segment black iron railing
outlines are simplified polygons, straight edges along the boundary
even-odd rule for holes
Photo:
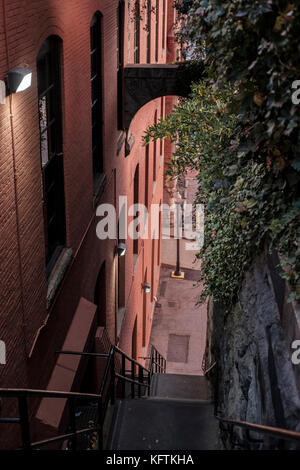
[[[56,351],[60,354],[86,356],[106,359],[106,364],[100,388],[99,394],[23,389],[0,389],[0,398],[15,398],[18,402],[19,417],[0,417],[0,424],[12,424],[19,425],[21,429],[22,450],[31,451],[64,442],[68,442],[68,450],[77,451],[79,438],[84,436],[97,434],[97,449],[102,451],[104,442],[103,437],[103,429],[105,417],[109,404],[114,405],[116,398],[134,398],[150,394],[151,379],[154,373],[164,373],[166,368],[166,361],[152,345],[148,368],[145,367],[115,346],[111,346],[109,353],[105,354],[71,351]],[[31,398],[41,399],[45,398],[58,399],[66,399],[69,411],[68,419],[69,425],[69,431],[47,439],[33,442],[31,435],[29,405],[27,401]],[[79,400],[81,402],[86,400],[90,403],[96,403],[97,417],[97,424],[83,429],[77,429],[76,414],[76,405]]]
[[[149,366],[150,372],[152,376],[155,373],[165,373],[166,371],[166,359],[158,352],[156,348],[152,345],[151,348]]]

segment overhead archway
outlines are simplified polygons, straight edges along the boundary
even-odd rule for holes
[[[200,80],[204,75],[204,68],[201,63],[193,62],[188,62],[180,64],[139,64],[129,65],[124,68],[124,130],[128,133],[132,121],[136,113],[147,103],[157,98],[165,96],[177,96],[186,97],[190,94],[191,88],[191,84],[195,81]]]

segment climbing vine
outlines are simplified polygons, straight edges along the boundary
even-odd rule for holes
[[[198,170],[199,200],[204,200],[206,205],[205,243],[199,256],[203,257],[202,271],[205,283],[204,296],[211,295],[217,300],[233,302],[239,290],[243,277],[255,254],[259,253],[267,238],[271,249],[275,248],[280,253],[284,276],[291,286],[290,300],[300,298],[300,199],[299,195],[300,165],[300,106],[295,99],[295,81],[300,79],[300,61],[298,33],[300,29],[300,5],[281,0],[267,0],[255,1],[195,0],[191,2],[176,2],[178,8],[184,7],[179,37],[184,44],[192,44],[196,60],[201,60],[205,67],[208,78],[194,86],[190,98],[182,101],[166,119],[148,130],[145,139],[146,144],[151,139],[166,137],[178,144],[169,171],[170,176],[182,174],[189,166]]]

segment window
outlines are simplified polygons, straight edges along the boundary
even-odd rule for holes
[[[151,271],[151,302],[155,301],[154,300],[154,291],[155,273],[155,240],[153,237],[152,242],[152,252]]]
[[[140,7],[139,0],[136,0],[134,10],[134,63],[139,63],[140,61]]]
[[[50,36],[43,44],[39,52],[37,59],[38,107],[39,111],[40,143],[41,160],[43,183],[44,217],[47,276],[49,275],[66,241],[65,212],[64,177],[62,133],[61,77],[60,77],[61,45],[61,39],[55,36]]]
[[[160,210],[159,213],[159,232],[158,236],[159,236],[158,240],[158,244],[157,261],[157,265],[160,266],[161,258],[161,248],[162,230],[162,211]],[[160,200],[160,204],[159,205],[160,209],[161,209],[162,205],[162,200]]]
[[[153,146],[153,182],[157,181],[156,180],[157,166],[157,141],[154,141],[153,144],[154,148]],[[158,121],[157,116],[157,111],[155,111],[154,123],[156,126]]]
[[[161,115],[160,117],[162,121],[164,118],[164,102],[165,100],[163,96],[161,99]],[[160,142],[160,156],[164,155],[163,154],[163,140],[161,137]]]
[[[162,23],[162,49],[164,50],[166,47],[166,0],[163,0],[163,6]]]
[[[156,38],[155,55],[155,61],[158,62],[159,54],[159,13],[160,15],[159,6],[159,0],[156,0]]]
[[[147,145],[145,149],[145,206],[148,210],[149,196],[149,145]]]
[[[118,118],[118,129],[123,129],[123,82],[122,77],[124,62],[124,20],[125,6],[124,1],[120,1],[118,7],[118,53],[117,57],[118,57],[117,69],[118,77],[117,76],[118,82],[118,108],[117,112]]]
[[[145,347],[146,347],[146,342],[147,324],[147,295],[148,294],[144,293],[143,298],[143,331],[142,346]],[[146,268],[144,276],[144,285],[147,281],[147,268]]]
[[[91,67],[91,103],[92,125],[92,151],[93,169],[94,187],[103,171],[103,111],[102,80],[102,16],[98,11],[93,18],[90,27],[90,45]]]
[[[151,18],[152,2],[151,0],[147,0],[147,63],[150,63],[151,61]]]

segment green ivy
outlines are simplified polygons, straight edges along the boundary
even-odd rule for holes
[[[245,272],[249,267],[255,253],[259,252],[266,238],[270,239],[270,247],[275,247],[283,256],[284,275],[293,288],[291,298],[300,298],[299,283],[300,254],[299,249],[299,223],[300,203],[295,186],[290,184],[286,172],[273,168],[268,151],[266,160],[263,153],[257,154],[256,149],[251,140],[245,140],[245,130],[241,124],[241,118],[232,105],[240,91],[239,85],[225,83],[220,87],[214,87],[210,78],[194,85],[190,98],[182,101],[166,119],[149,128],[145,136],[145,145],[152,140],[165,137],[178,144],[167,173],[172,177],[180,176],[190,168],[196,169],[198,174],[199,191],[197,201],[205,203],[206,210],[204,247],[198,255],[203,259],[202,274],[205,285],[202,298],[212,295],[217,300],[229,305],[235,301]]]
[[[198,169],[199,198],[204,198],[206,203],[206,232],[204,248],[200,254],[203,258],[203,271],[206,288],[204,295],[213,295],[216,299],[233,301],[238,291],[246,269],[267,238],[271,249],[275,247],[281,255],[284,276],[293,289],[290,299],[300,299],[300,228],[300,174],[300,104],[293,103],[292,96],[294,92],[293,83],[300,79],[300,3],[286,0],[177,0],[173,3],[181,15],[178,38],[184,46],[190,44],[189,54],[193,51],[194,58],[205,66],[207,80],[194,88],[191,98],[182,103],[166,121],[149,130],[147,139],[165,135],[179,143],[170,174],[181,174],[189,166]]]

